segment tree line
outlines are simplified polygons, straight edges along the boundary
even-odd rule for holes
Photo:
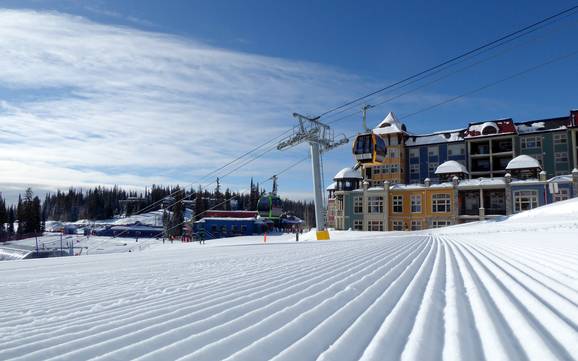
[[[16,238],[18,239],[31,237],[36,235],[40,235],[44,230],[44,223],[46,219],[43,217],[41,201],[37,196],[34,196],[32,190],[29,188],[25,191],[24,196],[19,195],[18,201],[16,205],[7,206],[5,201],[0,194],[0,241]]]
[[[147,212],[164,209],[163,220],[165,227],[174,229],[174,235],[181,231],[176,225],[182,223],[184,219],[185,208],[195,209],[196,220],[202,218],[204,212],[211,209],[220,210],[256,210],[259,198],[267,192],[251,179],[249,193],[234,192],[227,188],[223,191],[218,177],[214,189],[192,188],[186,189],[179,186],[163,186],[155,185],[142,191],[128,190],[117,187],[97,187],[89,189],[71,188],[66,191],[58,191],[46,194],[42,202],[29,187],[18,199],[18,204],[8,205],[0,192],[0,240],[29,237],[43,232],[45,221],[75,222],[80,219],[95,220],[105,220],[120,216],[128,216],[142,212]],[[314,207],[312,202],[285,200],[283,206],[285,210],[304,220],[307,226],[314,225]]]

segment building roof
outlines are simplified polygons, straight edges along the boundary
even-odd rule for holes
[[[519,155],[511,160],[507,165],[506,170],[532,169],[537,169],[535,168],[541,169],[539,162],[534,158],[528,155]]]
[[[453,160],[450,160],[445,162],[438,166],[435,172],[435,174],[445,174],[462,173],[469,174],[469,173],[464,165],[458,162]]]
[[[515,134],[517,130],[512,119],[510,118],[504,118],[506,119],[501,119],[476,123],[471,123],[466,131],[466,138],[476,137],[493,136],[507,134]]]
[[[393,112],[389,112],[383,121],[379,123],[377,127],[373,129],[373,133],[382,135],[385,134],[404,133],[406,132],[405,125],[398,120]]]
[[[569,183],[573,182],[573,178],[571,174],[567,174],[569,175],[561,175],[553,177],[548,180],[548,183]]]
[[[449,130],[437,132],[429,134],[421,135],[410,135],[406,141],[406,146],[426,145],[433,144],[454,142],[463,141],[464,139],[464,133],[465,129],[457,129],[455,130]]]
[[[331,183],[326,189],[327,191],[336,190],[337,186],[337,183],[335,182]]]
[[[529,133],[542,132],[564,130],[572,126],[572,121],[570,117],[566,116],[567,117],[562,117],[546,119],[515,123],[519,134],[525,134]]]
[[[345,167],[347,168],[344,168],[340,171],[334,176],[333,180],[344,179],[363,179],[360,172],[349,167]]]
[[[253,217],[203,217],[203,218],[193,223],[203,223],[207,221],[219,221],[224,222],[228,221],[233,222],[244,221],[248,221],[252,222],[257,220]]]
[[[225,210],[208,210],[204,212],[204,217],[209,218],[253,218],[257,217],[258,213],[257,211],[234,210],[229,211]]]
[[[488,186],[492,186],[505,187],[505,179],[502,177],[487,178],[481,177],[482,178],[468,179],[464,180],[460,180],[458,187],[459,189],[464,188],[476,188]]]

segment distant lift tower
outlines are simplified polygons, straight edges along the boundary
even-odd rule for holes
[[[344,136],[336,142],[334,134],[329,126],[319,121],[319,117],[313,118],[309,118],[294,112],[293,116],[298,120],[299,125],[294,127],[292,135],[278,144],[277,149],[282,150],[287,149],[302,143],[307,142],[310,144],[310,148],[312,164],[314,192],[315,215],[318,240],[324,240],[329,239],[329,234],[326,228],[324,215],[323,192],[321,178],[321,163],[320,156],[321,152],[325,152],[348,142],[348,138]]]

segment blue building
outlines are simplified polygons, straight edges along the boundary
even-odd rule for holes
[[[207,239],[211,239],[240,236],[246,236],[263,233],[267,228],[267,224],[261,220],[254,218],[207,217],[206,217],[194,223],[193,231],[196,238]]]
[[[134,224],[124,225],[119,225],[107,226],[106,228],[95,231],[96,236],[120,237],[129,238],[159,238],[163,236],[164,232],[163,227],[158,227],[147,225],[142,224],[139,222],[135,222]]]

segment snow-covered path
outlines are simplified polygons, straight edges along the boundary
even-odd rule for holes
[[[380,235],[350,232],[343,241],[232,245],[216,247],[194,247],[186,245],[134,254],[118,254],[8,262],[0,263],[0,359],[35,360],[65,359],[148,360],[190,359],[195,360],[358,360],[501,360],[569,360],[578,356],[578,246],[573,237],[556,239],[549,233],[533,233],[533,238],[510,240],[511,236],[496,234],[484,237],[462,236],[441,232]]]

